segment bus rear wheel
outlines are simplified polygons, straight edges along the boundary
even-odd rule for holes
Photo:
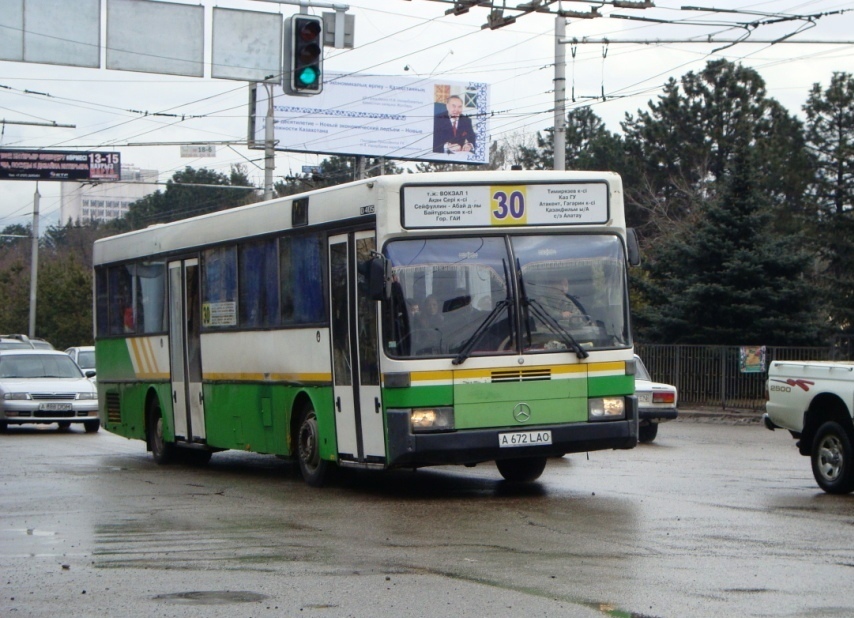
[[[311,486],[319,487],[324,484],[332,466],[331,462],[323,460],[320,456],[320,441],[319,430],[316,413],[310,405],[305,408],[301,414],[297,436],[297,452],[300,471],[306,483]]]
[[[504,479],[511,482],[530,482],[535,480],[540,477],[546,467],[547,457],[529,457],[529,458],[497,460],[496,463],[498,470]]]
[[[164,420],[159,402],[154,398],[149,407],[148,415],[147,432],[148,445],[154,460],[157,464],[162,465],[169,463],[174,459],[175,453],[175,446],[165,440],[163,434]]]

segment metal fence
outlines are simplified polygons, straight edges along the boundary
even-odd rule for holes
[[[849,340],[837,340],[827,347],[766,347],[766,371],[754,373],[742,373],[739,346],[635,344],[635,351],[642,359],[654,381],[668,383],[677,387],[680,407],[696,406],[740,409],[761,411],[766,401],[765,388],[768,367],[773,360],[836,360],[847,358],[852,347]]]

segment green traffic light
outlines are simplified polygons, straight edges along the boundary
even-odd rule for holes
[[[299,70],[298,76],[298,80],[301,85],[306,86],[311,86],[315,85],[318,79],[318,72],[316,68],[309,66],[310,67],[305,67]]]

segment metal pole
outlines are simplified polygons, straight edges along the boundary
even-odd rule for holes
[[[566,19],[559,15],[555,22],[555,67],[554,90],[555,95],[554,116],[554,137],[553,141],[554,147],[554,160],[553,169],[562,171],[566,169],[566,80],[565,76],[566,64],[565,46],[561,42],[565,37]]]
[[[35,338],[36,316],[37,281],[38,267],[39,220],[39,207],[40,195],[38,191],[38,185],[36,185],[36,190],[34,194],[34,203],[32,233],[31,264],[30,298],[29,319],[29,338]]]
[[[269,200],[273,198],[273,175],[275,167],[274,130],[274,117],[273,94],[272,84],[265,84],[268,97],[268,103],[265,124],[265,166],[264,199]]]

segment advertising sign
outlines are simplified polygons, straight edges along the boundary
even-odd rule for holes
[[[193,158],[216,157],[216,147],[213,145],[180,145],[180,156],[183,158]]]
[[[311,97],[286,96],[280,87],[273,87],[274,137],[277,150],[344,155],[356,155],[449,163],[487,164],[489,155],[488,115],[489,111],[488,84],[480,82],[457,82],[389,76],[331,74],[327,72],[322,93]],[[249,142],[253,148],[262,149],[264,145],[268,97],[266,88],[253,89]]]
[[[56,181],[79,180],[97,180],[116,181],[121,179],[121,167],[120,152],[87,152],[44,150],[14,150],[0,149],[0,179],[17,180],[35,180]]]
[[[741,373],[764,373],[766,369],[766,346],[741,346],[739,350],[739,368]]]
[[[403,226],[407,228],[474,227],[543,225],[598,224],[608,222],[608,186],[604,181],[560,184],[435,186],[404,186],[402,192],[402,212]]]

